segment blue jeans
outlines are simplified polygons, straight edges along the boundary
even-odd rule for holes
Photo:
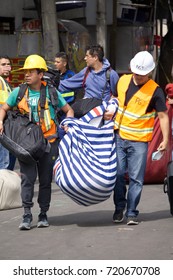
[[[0,169],[7,169],[7,168],[9,165],[9,152],[5,147],[0,144]]]
[[[117,211],[124,209],[123,210],[127,207],[126,212],[126,217],[133,216],[137,217],[139,211],[136,209],[139,203],[142,191],[145,172],[147,157],[148,143],[144,142],[139,142],[126,140],[122,139],[117,133],[116,137],[117,153],[117,178],[114,190],[114,203]],[[129,182],[128,193],[126,186],[126,178],[125,176],[128,172]]]

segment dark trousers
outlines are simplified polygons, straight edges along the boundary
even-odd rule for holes
[[[9,153],[9,166],[7,168],[8,170],[12,170],[13,171],[15,166],[16,160],[16,158],[13,154]]]
[[[51,143],[51,149],[49,153],[45,153],[43,157],[39,160],[39,162],[31,164],[27,164],[20,161],[19,161],[21,176],[21,193],[22,203],[23,207],[27,209],[33,207],[34,185],[38,174],[39,186],[38,198],[37,201],[41,210],[41,212],[47,212],[49,208],[51,199],[51,186],[53,174],[53,166],[55,161],[58,156],[58,145],[59,141],[58,140],[53,143]]]

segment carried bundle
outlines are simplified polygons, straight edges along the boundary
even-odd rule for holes
[[[117,167],[116,147],[114,129],[114,122],[111,120],[105,124],[102,118],[105,111],[108,105],[105,101],[101,106],[96,107],[80,119],[72,118],[67,118],[62,121],[61,125],[68,125],[68,132],[61,141],[59,147],[59,156],[56,161],[54,167],[54,175],[56,184],[60,187],[61,190],[77,203],[86,206],[99,203],[109,198],[114,188],[116,179]],[[111,103],[115,105],[115,112],[118,106],[116,99],[112,99]],[[99,127],[95,126],[95,122],[100,123]]]

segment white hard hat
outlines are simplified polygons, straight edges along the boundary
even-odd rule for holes
[[[147,51],[140,51],[142,52],[138,52],[130,62],[130,67],[132,72],[136,74],[142,75],[146,75],[150,73],[155,67],[155,63],[153,58],[151,54]]]

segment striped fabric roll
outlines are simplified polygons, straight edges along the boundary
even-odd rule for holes
[[[114,130],[114,122],[110,121],[106,124],[100,127],[96,127],[90,124],[90,121],[101,116],[104,112],[108,104],[103,101],[103,105],[96,107],[83,117],[80,119],[72,118],[68,118],[62,121],[61,125],[68,125],[69,129],[67,134],[62,139],[59,146],[59,156],[54,165],[54,175],[56,184],[60,187],[60,189],[77,203],[86,206],[99,203],[109,198],[115,185],[117,168],[116,149]],[[117,110],[117,102],[115,98],[113,101]]]

